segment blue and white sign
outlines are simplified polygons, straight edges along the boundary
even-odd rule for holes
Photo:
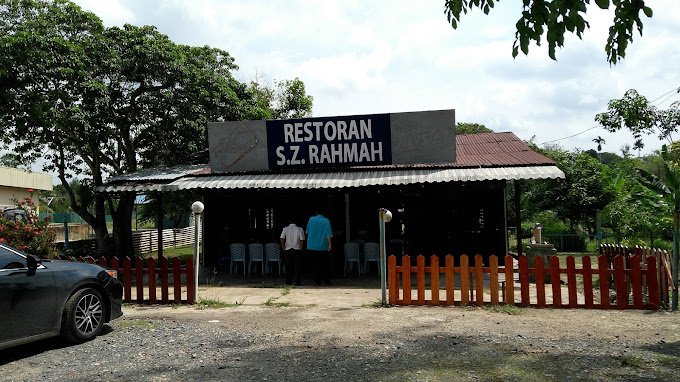
[[[392,164],[390,123],[390,114],[385,114],[344,117],[330,117],[287,120],[266,120],[268,159],[269,169],[323,168],[332,167],[368,166]]]

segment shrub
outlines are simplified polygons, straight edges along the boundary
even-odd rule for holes
[[[12,220],[0,216],[0,243],[7,244],[27,253],[38,256],[42,258],[54,257],[56,253],[54,241],[54,233],[47,230],[49,223],[49,218],[41,219],[38,216],[36,207],[31,198],[25,198],[21,201],[15,201],[17,207],[25,212],[26,219]]]

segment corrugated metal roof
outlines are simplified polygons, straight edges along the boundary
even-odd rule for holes
[[[379,185],[405,185],[409,184],[465,181],[564,178],[564,173],[556,167],[554,161],[530,149],[527,145],[511,132],[457,135],[456,163],[393,165],[373,167],[358,167],[336,171],[300,173],[230,174],[214,174],[210,176],[203,176],[211,173],[209,165],[180,166],[173,168],[154,168],[116,177],[104,186],[98,187],[98,192],[133,192],[166,191],[185,189],[214,188],[242,189],[255,188],[299,188],[340,188]]]
[[[163,181],[174,180],[189,175],[194,175],[204,173],[207,168],[209,171],[209,166],[204,164],[197,165],[184,165],[172,167],[157,167],[140,170],[133,173],[125,174],[114,177],[109,182],[124,182],[147,181]]]
[[[252,189],[256,188],[271,189],[306,189],[329,188],[344,188],[368,186],[401,185],[428,183],[499,180],[564,178],[564,173],[555,166],[530,166],[526,167],[469,168],[437,169],[388,170],[357,172],[299,173],[293,174],[247,174],[217,175],[198,177],[187,177],[174,181],[168,185],[168,190],[209,189]]]

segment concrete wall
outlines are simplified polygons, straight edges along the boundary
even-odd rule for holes
[[[0,167],[0,208],[14,206],[13,199],[21,200],[29,196],[37,205],[38,190],[52,190],[52,175],[43,173],[39,173],[15,168]]]

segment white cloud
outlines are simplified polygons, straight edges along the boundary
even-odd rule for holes
[[[456,31],[447,23],[442,2],[415,2],[411,0],[341,1],[337,0],[243,1],[232,0],[150,1],[122,0],[114,1],[76,0],[83,8],[90,9],[102,18],[107,26],[129,23],[154,25],[177,43],[214,46],[229,51],[240,67],[235,77],[247,81],[258,71],[274,81],[300,77],[313,97],[315,115],[337,115],[455,108],[457,121],[483,123],[497,131],[514,131],[520,138],[529,139],[535,134],[538,143],[571,136],[593,127],[595,114],[606,110],[609,100],[622,97],[626,90],[634,88],[651,100],[680,85],[680,73],[677,68],[680,57],[677,29],[680,7],[678,2],[649,0],[645,3],[655,9],[654,19],[643,18],[643,37],[636,34],[634,43],[628,47],[627,58],[613,68],[607,63],[604,48],[613,13],[590,5],[587,17],[592,27],[584,33],[583,40],[567,34],[564,48],[557,50],[557,63],[547,57],[547,44],[531,46],[529,56],[510,57],[516,24],[521,9],[515,2],[498,2],[488,16],[477,10],[464,16]],[[558,142],[565,147],[593,148],[592,139],[600,135],[608,141],[605,149],[615,151],[631,140],[628,133],[609,134],[598,128]],[[658,142],[651,138],[645,148],[654,149]]]

